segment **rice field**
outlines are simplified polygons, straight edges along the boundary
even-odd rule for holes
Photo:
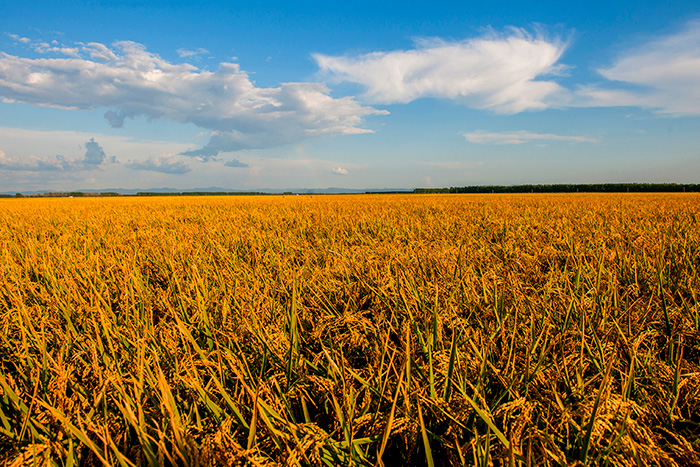
[[[0,465],[110,465],[131,466],[196,465],[475,465],[641,465],[700,465],[700,197],[696,194],[390,195],[167,198],[0,199]]]

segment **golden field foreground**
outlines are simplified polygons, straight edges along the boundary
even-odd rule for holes
[[[697,465],[700,461],[700,199],[697,194],[523,195],[399,195],[56,199],[0,199],[0,465],[461,465]]]

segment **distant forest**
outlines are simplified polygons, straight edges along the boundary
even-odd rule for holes
[[[563,184],[541,185],[485,186],[472,186],[441,188],[417,188],[412,191],[417,194],[434,193],[564,193],[587,192],[700,192],[700,184],[651,183],[607,183],[605,184]]]

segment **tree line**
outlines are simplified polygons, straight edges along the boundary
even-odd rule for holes
[[[605,183],[603,184],[550,184],[501,186],[497,185],[452,187],[448,188],[417,188],[412,191],[417,194],[436,193],[568,193],[583,192],[587,193],[610,192],[700,192],[700,184],[653,183]]]

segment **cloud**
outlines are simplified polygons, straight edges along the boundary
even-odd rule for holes
[[[112,128],[122,128],[124,123],[125,117],[121,112],[113,111],[115,110],[110,110],[105,113],[104,116],[109,123]]]
[[[84,159],[84,164],[95,165],[99,165],[105,162],[106,156],[104,151],[100,145],[92,138],[87,142],[85,143],[86,151]]]
[[[373,133],[373,131],[359,127],[366,115],[389,113],[362,106],[351,97],[333,98],[328,95],[329,91],[324,85],[316,83],[285,83],[279,88],[268,88],[273,90],[259,95],[261,102],[255,103],[244,100],[234,106],[252,106],[250,109],[242,109],[239,115],[234,114],[224,119],[210,120],[198,125],[213,130],[210,140],[204,147],[181,153],[184,155],[208,160],[216,156],[219,152],[272,147],[286,144],[315,136]]]
[[[117,163],[116,157],[107,158],[105,153],[100,145],[92,138],[85,143],[86,151],[83,158],[68,158],[62,155],[44,156],[40,156],[30,155],[29,157],[19,158],[7,156],[4,152],[0,151],[0,169],[16,171],[41,172],[48,171],[57,171],[61,172],[87,170],[93,170],[107,163]]]
[[[177,153],[187,149],[188,144],[169,141],[147,140],[140,139],[121,134],[110,134],[74,131],[44,130],[32,130],[14,127],[6,127],[0,126],[0,148],[6,153],[18,157],[25,158],[33,154],[66,154],[73,155],[77,158],[84,156],[85,149],[80,152],[76,152],[76,148],[85,148],[87,143],[93,138],[103,148],[108,148],[105,152],[116,154],[152,154]],[[188,133],[193,135],[197,130],[191,129]],[[108,161],[112,158],[108,156]]]
[[[177,49],[177,51],[178,55],[182,58],[186,58],[200,55],[209,54],[209,50],[208,50],[204,48],[199,48],[191,49],[179,48],[181,49]]]
[[[249,165],[240,161],[237,159],[233,159],[224,163],[225,167],[240,168],[245,168],[249,167]]]
[[[35,40],[25,37],[20,37],[19,35],[7,33],[7,36],[11,38],[15,42],[32,48],[35,52],[43,54],[50,53],[57,53],[68,56],[79,57],[79,48],[75,47],[61,47],[57,40],[52,40],[51,44],[40,40]]]
[[[190,167],[186,165],[183,161],[177,159],[176,154],[163,154],[156,157],[152,156],[145,160],[129,161],[125,164],[126,167],[133,170],[141,170],[159,172],[169,174],[181,175],[191,171]]]
[[[348,170],[339,166],[339,167],[333,169],[332,172],[333,173],[337,175],[347,175],[349,174]]]
[[[34,48],[35,52],[43,54],[52,53],[56,53],[68,56],[79,57],[79,49],[76,47],[62,47],[52,46],[47,43],[43,42],[39,42],[34,44]]]
[[[203,129],[212,131],[212,138],[205,147],[182,153],[205,160],[213,159],[219,152],[251,148],[265,148],[289,143],[316,136],[368,133],[373,131],[361,127],[366,116],[389,113],[362,105],[351,97],[332,98],[328,88],[319,83],[284,83],[277,87],[264,88],[256,86],[236,63],[220,63],[216,71],[201,70],[191,64],[173,64],[148,51],[141,44],[126,41],[114,43],[111,48],[99,43],[81,44],[78,58],[24,58],[0,52],[0,96],[6,102],[16,102],[69,109],[91,109],[102,106],[112,108],[104,116],[115,127],[123,126],[125,119],[141,115],[154,119],[163,118],[182,123],[192,123]]]
[[[583,136],[571,136],[551,134],[539,134],[526,131],[506,132],[490,132],[480,130],[467,133],[461,133],[468,142],[480,144],[489,144],[504,145],[534,143],[543,143],[555,141],[578,143],[585,142],[595,142],[596,140],[592,138]]]
[[[690,22],[679,32],[654,39],[635,48],[622,53],[610,67],[597,69],[598,74],[611,82],[602,84],[582,86],[577,93],[579,106],[630,106],[650,108],[661,114],[672,116],[700,116],[700,38],[700,20]]]
[[[24,44],[28,44],[32,42],[31,39],[24,37],[18,36],[20,35],[10,33],[6,33],[6,35],[12,39],[13,41],[18,42]]]
[[[415,49],[386,52],[375,52],[357,56],[331,56],[320,54],[312,55],[322,72],[332,81],[357,83],[367,88],[364,97],[368,102],[384,104],[407,103],[420,98],[428,97],[453,99],[466,106],[479,109],[488,109],[498,113],[511,114],[527,110],[535,110],[565,105],[570,93],[554,81],[541,78],[561,73],[564,67],[557,64],[567,45],[560,40],[547,40],[540,36],[535,37],[520,29],[511,29],[508,34],[495,34],[454,42],[438,40],[420,41]]]
[[[32,156],[20,159],[8,156],[2,151],[0,151],[0,169],[15,171],[37,172],[54,171],[69,171],[82,166],[75,160],[71,160],[59,155],[43,157]]]

